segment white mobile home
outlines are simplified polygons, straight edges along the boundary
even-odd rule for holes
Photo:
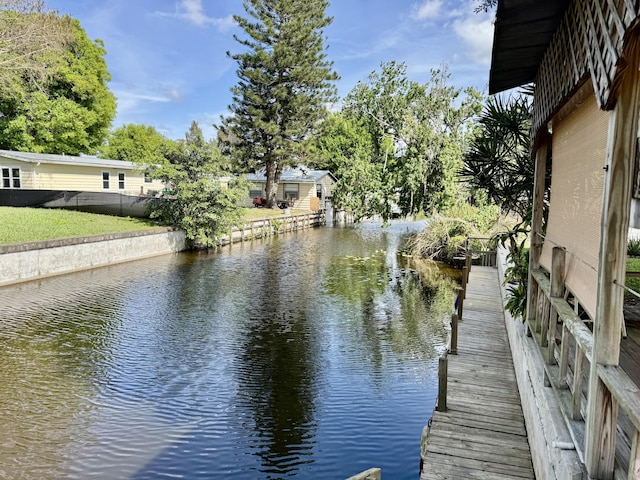
[[[149,195],[160,191],[165,187],[161,181],[153,180],[135,165],[131,162],[99,158],[90,156],[72,156],[0,150],[0,189],[61,190],[119,193],[129,195]]]

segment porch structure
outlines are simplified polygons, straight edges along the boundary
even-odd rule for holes
[[[639,354],[625,348],[629,338],[624,311],[626,258],[629,227],[636,227],[631,215],[631,203],[640,201],[639,139],[640,91],[640,2],[600,0],[498,0],[489,88],[491,94],[530,83],[535,83],[532,126],[535,175],[526,316],[523,323],[506,320],[507,324],[537,478],[563,479],[640,480],[640,390],[625,362],[637,365]]]

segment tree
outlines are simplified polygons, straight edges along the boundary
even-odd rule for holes
[[[528,250],[525,233],[529,232],[532,215],[535,172],[535,163],[531,147],[531,130],[532,110],[531,95],[526,90],[517,96],[506,97],[494,96],[488,100],[479,122],[479,130],[464,157],[464,169],[461,176],[473,188],[486,192],[489,198],[497,204],[505,211],[517,214],[520,220],[519,224],[500,236],[503,243],[509,240],[509,260],[511,265],[504,274],[511,285],[508,289],[510,298],[506,306],[514,316],[522,315],[526,319],[528,268]],[[550,178],[548,174],[545,183],[545,195],[548,195]]]
[[[483,12],[487,13],[488,12],[497,6],[498,2],[498,0],[477,0],[478,5],[475,8],[475,12],[478,13]]]
[[[59,19],[55,13],[46,10],[42,0],[0,0],[0,90],[8,88],[15,82],[26,76],[34,82],[38,82],[48,77],[50,71],[47,67],[46,56],[54,54],[63,55],[67,44],[73,40],[73,33],[69,16]]]
[[[100,157],[133,162],[138,165],[147,168],[162,164],[169,139],[158,132],[154,127],[150,126],[135,124],[127,124],[113,130],[107,138],[107,142],[98,149]]]
[[[505,98],[499,96],[489,97],[479,121],[479,130],[471,142],[470,146],[463,159],[464,166],[460,176],[473,188],[486,191],[488,197],[505,211],[517,214],[520,218],[528,222],[531,216],[535,165],[531,150],[531,129],[532,105],[529,94]]]
[[[171,185],[173,193],[169,198],[162,199],[154,208],[152,216],[184,230],[188,239],[195,244],[205,247],[215,246],[220,235],[228,232],[231,226],[239,224],[242,219],[242,212],[238,205],[246,197],[248,185],[243,179],[230,177],[226,186],[222,183],[221,179],[225,173],[220,168],[224,161],[217,147],[211,142],[206,142],[198,124],[194,120],[184,139],[173,143],[165,153],[167,159],[152,175]]]
[[[333,189],[332,200],[333,204],[339,207],[354,212],[354,220],[359,221],[371,212],[371,191],[380,191],[382,180],[379,169],[370,161],[372,149],[371,139],[364,125],[356,120],[347,118],[341,111],[329,115],[322,124],[319,134],[313,137],[310,152],[310,166],[329,170],[339,179]]]
[[[245,0],[244,7],[250,18],[233,16],[248,38],[234,37],[247,51],[228,56],[238,62],[239,83],[231,89],[234,102],[230,106],[231,115],[223,119],[219,132],[219,139],[233,156],[239,169],[246,171],[264,169],[266,174],[266,193],[269,207],[275,207],[277,187],[283,167],[296,165],[304,153],[305,139],[311,136],[326,113],[325,104],[335,99],[336,91],[333,81],[338,78],[326,56],[323,44],[323,30],[333,19],[324,15],[329,2],[323,0]]]
[[[94,153],[103,142],[115,114],[116,104],[114,95],[109,91],[107,84],[110,77],[104,57],[106,52],[100,39],[94,42],[89,39],[77,20],[56,17],[59,23],[71,22],[73,40],[67,44],[63,56],[47,49],[36,56],[50,72],[45,78],[32,77],[27,70],[22,71],[19,81],[15,80],[0,92],[0,148],[27,151],[76,155],[80,153]]]
[[[344,169],[334,198],[353,197],[354,192],[366,192],[366,198],[360,193],[355,196],[363,200],[354,212],[357,219],[379,214],[386,224],[396,211],[402,215],[416,214],[421,211],[428,213],[452,202],[454,195],[455,176],[461,165],[461,157],[468,131],[467,124],[480,110],[480,93],[468,88],[461,99],[462,91],[447,85],[449,76],[446,69],[432,71],[431,81],[424,85],[408,80],[404,63],[389,62],[381,64],[381,72],[372,72],[366,82],[360,82],[345,98],[343,112],[346,119],[362,126],[368,137],[371,148],[367,158],[354,158]]]

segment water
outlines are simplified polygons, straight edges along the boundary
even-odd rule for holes
[[[269,242],[245,243],[214,254],[183,254],[166,256],[0,289],[0,479],[160,479],[164,478],[213,479],[345,478],[373,466],[381,467],[387,479],[414,479],[418,478],[420,434],[432,411],[437,391],[437,362],[445,334],[443,319],[449,313],[436,310],[440,294],[421,285],[414,273],[402,267],[395,252],[404,234],[416,224],[395,223],[388,231],[370,223],[358,228],[324,228],[278,237]]]

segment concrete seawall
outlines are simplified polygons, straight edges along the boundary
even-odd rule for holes
[[[168,228],[153,228],[153,229],[104,235],[96,235],[55,240],[5,245],[0,245],[0,286],[28,281],[63,274],[181,251],[186,248],[185,232]]]

